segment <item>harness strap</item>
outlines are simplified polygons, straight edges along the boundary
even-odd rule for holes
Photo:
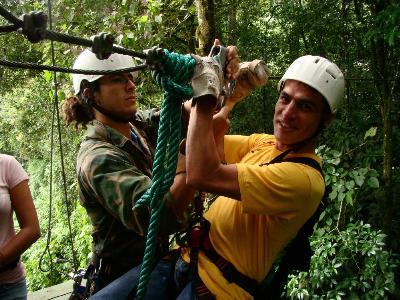
[[[291,158],[286,158],[281,161],[282,162],[290,162],[301,163],[309,166],[315,169],[321,173],[322,177],[324,177],[323,171],[319,163],[315,160],[311,158],[307,157],[289,157]],[[272,162],[268,163],[271,164]]]
[[[218,268],[222,273],[224,277],[228,282],[237,284],[239,286],[254,297],[259,293],[259,285],[257,281],[239,272],[233,264],[219,255],[212,245],[208,234],[202,245],[201,249],[204,253]]]
[[[193,285],[195,289],[196,296],[198,300],[215,300],[215,298],[213,295],[201,279],[197,272],[192,280]]]
[[[190,245],[190,256],[189,277],[193,284],[197,298],[200,300],[211,300],[216,299],[201,279],[198,273],[198,258],[199,250],[201,249],[201,245],[205,237],[208,236],[209,227],[204,223],[205,219],[203,218],[200,226],[196,226],[191,230],[189,243]]]
[[[198,273],[198,254],[200,250],[214,263],[223,274],[224,278],[226,279],[231,283],[233,282],[255,297],[259,292],[259,285],[256,281],[243,274],[236,269],[235,266],[218,254],[214,248],[210,240],[209,235],[210,223],[204,217],[201,221],[201,226],[196,227],[191,231],[190,244],[190,277],[193,283],[197,296],[199,300],[210,300],[215,298],[203,282]]]

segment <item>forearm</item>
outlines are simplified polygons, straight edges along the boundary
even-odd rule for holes
[[[184,220],[185,216],[185,212],[188,206],[193,199],[196,190],[186,184],[186,172],[175,175],[173,184],[170,188],[170,192],[173,198],[173,203],[167,203],[166,205],[170,207],[174,212],[178,220]]]
[[[0,250],[0,268],[14,260],[30,247],[40,236],[40,232],[39,227],[35,228],[33,227],[29,228],[24,228],[19,231],[17,235],[8,241]]]
[[[40,230],[39,223],[36,211],[28,184],[28,180],[25,180],[20,183],[10,190],[10,197],[14,211],[20,227],[20,231],[12,238],[0,249],[1,253],[0,258],[4,261],[0,261],[0,265],[7,264],[23,253],[27,249],[40,237]]]
[[[199,183],[201,181],[217,169],[220,164],[220,160],[214,138],[213,116],[215,100],[211,98],[210,100],[203,98],[192,109],[188,132],[188,138],[186,150],[187,158],[187,179],[190,184],[200,188]]]
[[[220,162],[225,162],[224,139],[225,135],[227,132],[229,128],[230,124],[229,115],[231,110],[229,107],[225,106],[223,107],[222,107],[218,113],[213,116],[213,123],[214,139],[216,144],[217,150],[219,157]]]

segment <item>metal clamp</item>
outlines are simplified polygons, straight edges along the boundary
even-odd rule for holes
[[[228,51],[226,47],[220,45],[216,45],[211,48],[210,55],[215,60],[220,63],[220,64],[225,74],[225,69],[228,63],[227,58]],[[231,96],[236,86],[236,80],[232,80],[230,81],[224,80],[224,84],[221,89],[221,95],[223,98],[220,104],[221,108],[225,103],[225,98]]]
[[[21,27],[18,31],[25,35],[30,42],[36,43],[45,39],[46,33],[46,29],[48,17],[42,12],[37,12],[33,11],[28,14],[23,14],[21,18],[23,23]]]
[[[164,59],[164,49],[157,46],[155,46],[150,49],[143,50],[146,55],[145,64],[152,70],[156,70],[163,71],[164,69],[163,61]]]
[[[112,35],[105,32],[102,32],[92,37],[93,43],[91,49],[91,51],[95,54],[97,58],[101,60],[109,58],[110,56],[113,52],[113,47],[115,39]]]

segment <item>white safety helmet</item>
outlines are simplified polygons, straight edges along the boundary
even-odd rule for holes
[[[101,60],[97,58],[95,54],[88,49],[86,49],[78,56],[73,65],[73,69],[92,70],[108,71],[120,69],[129,68],[136,66],[135,62],[131,56],[115,53],[111,54],[108,59]],[[96,75],[72,74],[73,83],[73,87],[76,95],[80,94],[80,88],[82,80],[87,80],[88,82],[92,82],[100,78],[105,75]],[[132,76],[136,77],[137,72],[132,72]]]
[[[336,64],[333,63],[325,58],[317,56],[306,55],[296,59],[289,67],[278,84],[278,91],[280,91],[285,81],[289,79],[292,80],[296,80],[306,84],[319,92],[325,98],[329,105],[331,112],[335,113],[340,103],[344,97],[345,83],[343,74]]]

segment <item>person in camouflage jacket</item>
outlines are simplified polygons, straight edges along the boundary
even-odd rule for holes
[[[92,266],[97,272],[98,282],[95,289],[99,290],[132,268],[140,264],[143,257],[145,242],[145,233],[149,222],[150,212],[147,208],[133,212],[134,203],[151,187],[151,172],[160,112],[156,109],[145,111],[137,111],[134,78],[135,74],[124,73],[107,75],[89,75],[73,74],[75,96],[68,98],[64,104],[64,119],[68,124],[74,122],[76,127],[82,126],[87,127],[77,158],[76,166],[80,199],[81,204],[85,208],[92,226],[93,252]],[[161,222],[157,254],[159,258],[168,251],[168,235],[185,226],[185,210],[195,191],[185,185],[185,172],[179,172],[170,190],[164,197],[165,208]],[[78,57],[74,65],[75,69],[115,70],[134,66],[132,58],[121,54],[112,54],[107,60],[98,60],[92,52],[85,50]]]

